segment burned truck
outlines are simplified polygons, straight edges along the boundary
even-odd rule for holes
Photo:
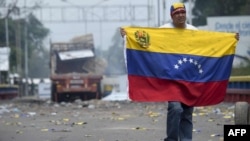
[[[93,36],[92,34],[85,35],[73,38],[71,41],[67,42],[60,43],[60,42],[55,43],[51,43],[50,48],[50,66],[51,72],[50,76],[51,82],[51,100],[55,102],[63,102],[61,101],[69,102],[73,101],[77,99],[86,100],[93,99],[97,99],[101,98],[101,82],[106,66],[105,60],[95,55],[95,52]]]

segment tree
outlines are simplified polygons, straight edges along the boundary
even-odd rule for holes
[[[202,25],[206,25],[206,18],[210,16],[229,16],[246,15],[250,15],[250,0],[211,0],[207,1],[201,0],[192,0],[190,1],[194,2],[194,7],[192,10],[192,14],[194,17],[192,20],[193,25],[197,26]],[[190,0],[188,0],[183,0],[183,2],[186,2]]]
[[[11,7],[6,5],[6,3],[1,0],[0,4],[5,4],[3,6],[7,7],[9,15],[6,17],[8,21],[9,37],[9,47],[11,48],[10,61],[10,73],[19,73],[22,77],[24,74],[24,53],[25,41],[27,41],[28,58],[29,68],[29,77],[47,77],[49,74],[48,64],[49,56],[48,58],[49,53],[44,46],[43,42],[49,33],[49,29],[45,28],[41,22],[32,14],[32,11],[24,17],[20,18],[14,18],[24,14],[20,12],[21,8],[16,5],[17,0],[13,3],[11,3]],[[4,30],[0,30],[0,45],[2,46],[6,44],[5,37],[6,34]],[[1,29],[5,29],[5,17],[0,20],[0,25]],[[25,36],[25,25],[27,28],[27,36]],[[37,72],[44,70],[42,74]],[[4,15],[1,12],[0,15]],[[46,72],[46,74],[43,73]]]
[[[45,47],[43,42],[46,38],[49,33],[49,29],[45,28],[42,23],[38,20],[36,18],[34,15],[30,14],[28,17],[27,28],[28,26],[28,32],[27,36],[28,44],[29,72],[29,77],[48,77],[49,75],[49,52]]]

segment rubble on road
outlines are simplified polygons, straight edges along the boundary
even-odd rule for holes
[[[6,101],[1,101],[0,108],[0,131],[1,135],[0,140],[30,141],[26,139],[41,141],[61,141],[63,137],[65,140],[103,141],[110,141],[114,140],[121,141],[127,141],[126,138],[129,133],[130,141],[135,141],[148,139],[152,140],[156,138],[163,139],[165,136],[165,127],[167,103],[142,102],[140,103],[127,100],[121,101],[91,100],[87,101],[83,101],[79,99],[70,103],[64,102],[58,103],[52,102],[48,99],[26,98],[24,97]],[[194,141],[200,141],[201,139],[205,141],[223,141],[223,124],[233,124],[234,112],[234,103],[222,103],[218,105],[203,107],[196,107],[193,114],[194,127],[193,131],[194,135]],[[30,137],[31,134],[35,136]]]

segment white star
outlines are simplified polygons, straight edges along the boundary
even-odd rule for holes
[[[196,61],[194,61],[194,65],[197,65],[199,63]]]
[[[201,68],[201,65],[199,63],[198,68]]]
[[[187,58],[183,58],[183,60],[186,64],[187,61]]]
[[[202,74],[203,72],[203,70],[201,69],[199,69],[199,73]]]
[[[174,66],[175,69],[179,69],[179,67],[177,64],[175,65]]]
[[[192,59],[194,58],[184,58],[177,60],[177,64],[174,65],[174,68],[178,70],[178,68],[179,70],[181,66],[186,64],[183,64],[189,62],[190,64],[194,64],[194,66],[196,66],[198,70],[199,75],[200,74],[203,74],[204,72],[202,68],[202,65],[198,63],[200,62],[197,60]]]
[[[191,57],[189,60],[190,63],[193,63],[193,59]]]
[[[182,64],[184,62],[182,60],[178,60],[178,64]]]

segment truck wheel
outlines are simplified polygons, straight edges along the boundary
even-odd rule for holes
[[[235,112],[234,110],[235,114],[235,124],[238,125],[244,125],[242,124],[246,125],[247,124],[249,119],[248,118],[248,108],[249,106],[247,102],[236,102],[235,107]]]
[[[250,125],[250,104],[248,107],[248,125]]]
[[[55,102],[56,100],[56,86],[57,85],[53,84],[51,86],[51,101]]]
[[[101,99],[102,97],[101,85],[100,81],[97,85],[97,99]]]

